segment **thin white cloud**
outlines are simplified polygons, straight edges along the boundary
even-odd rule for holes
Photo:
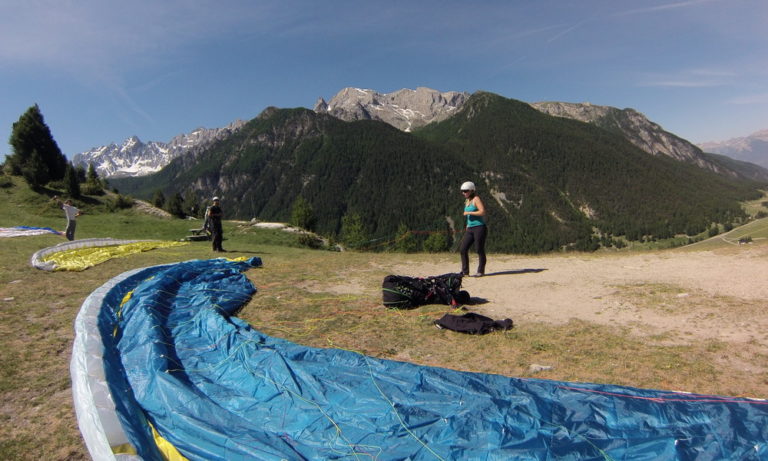
[[[228,8],[213,0],[190,2],[182,0],[132,0],[128,2],[93,0],[20,0],[0,3],[0,62],[5,70],[43,72],[53,78],[69,78],[85,86],[94,86],[107,90],[125,109],[126,113],[119,115],[127,120],[131,113],[141,119],[153,124],[151,116],[136,101],[128,84],[129,76],[151,69],[150,75],[163,63],[176,59],[181,49],[242,30],[252,31],[261,27],[274,27],[266,8],[240,2],[231,2]],[[159,77],[153,77],[142,85],[133,87],[132,91],[140,91],[155,84]]]
[[[581,21],[578,23],[568,27],[546,40],[547,43],[552,43],[567,35],[573,31],[583,26],[588,20],[586,21]]]
[[[614,16],[628,16],[651,13],[673,9],[693,7],[703,4],[711,3],[722,0],[689,0],[686,1],[670,3],[648,7],[639,8],[615,13]]]
[[[94,0],[67,1],[59,0],[28,0],[6,3],[0,12],[0,59],[5,65],[38,66],[97,75],[109,68],[124,69],[168,56],[180,47],[250,26],[251,30],[270,23],[264,10],[258,7],[228,8],[212,0],[193,2],[177,0],[161,1],[133,0],[129,2],[109,2]]]

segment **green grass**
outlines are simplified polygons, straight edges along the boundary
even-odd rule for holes
[[[436,329],[432,322],[450,310],[445,306],[428,306],[408,311],[390,311],[381,306],[381,280],[398,264],[431,262],[439,258],[456,259],[456,255],[332,252],[298,247],[295,235],[275,230],[257,230],[242,223],[226,222],[224,245],[229,257],[260,256],[265,267],[247,272],[259,291],[239,315],[265,333],[315,347],[338,347],[384,358],[435,366],[512,376],[595,382],[732,395],[763,395],[768,376],[754,376],[722,365],[721,358],[746,353],[716,340],[700,343],[670,344],[668,336],[637,337],[624,328],[608,328],[576,319],[560,326],[541,323],[520,324],[508,332],[479,336],[467,336]],[[89,459],[77,427],[71,400],[69,365],[73,336],[72,324],[84,298],[109,279],[133,268],[215,256],[208,242],[194,242],[187,246],[155,250],[110,261],[82,272],[45,272],[30,267],[28,258],[37,250],[64,241],[60,236],[45,235],[0,240],[0,424],[5,429],[0,444],[0,459]],[[81,203],[87,214],[78,219],[78,238],[103,237],[177,240],[200,223],[150,217],[129,210],[106,214],[100,201],[95,199]],[[23,225],[63,228],[64,213],[49,204],[47,197],[33,193],[16,180],[13,187],[0,188],[0,227]],[[655,295],[675,288],[655,286],[640,288],[630,295],[656,302]],[[536,363],[554,367],[534,375],[528,367]]]

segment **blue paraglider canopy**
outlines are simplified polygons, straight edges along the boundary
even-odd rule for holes
[[[163,460],[154,430],[184,457],[193,460],[256,459],[498,460],[605,459],[768,459],[768,406],[766,401],[680,393],[618,386],[512,378],[498,375],[465,372],[373,358],[346,350],[310,348],[262,334],[234,316],[256,291],[242,271],[262,264],[259,258],[243,261],[215,260],[187,262],[135,271],[104,287],[97,322],[104,350],[104,373],[122,428],[138,459]]]

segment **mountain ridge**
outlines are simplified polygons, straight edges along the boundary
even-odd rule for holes
[[[737,201],[755,196],[755,187],[663,155],[650,156],[618,133],[588,123],[542,113],[526,103],[478,91],[453,116],[407,133],[379,120],[344,121],[330,115],[301,108],[291,109],[268,108],[233,134],[189,155],[178,157],[160,172],[146,177],[115,180],[114,184],[123,192],[149,198],[158,188],[166,195],[181,194],[203,203],[213,195],[220,195],[229,218],[289,221],[292,204],[302,195],[316,213],[319,233],[341,236],[345,219],[356,215],[373,240],[392,238],[399,228],[453,234],[462,221],[458,183],[473,178],[485,199],[493,235],[488,248],[494,251],[537,252],[566,248],[591,249],[600,238],[610,245],[616,235],[632,240],[671,237],[682,232],[692,236],[705,230],[714,222],[732,222],[746,218]]]
[[[154,173],[166,166],[170,161],[195,149],[202,148],[218,139],[231,135],[246,123],[241,120],[236,120],[225,127],[209,129],[201,127],[188,133],[177,135],[168,142],[151,141],[144,143],[136,136],[128,137],[120,146],[114,143],[104,146],[97,147],[75,155],[71,163],[86,168],[92,163],[96,171],[100,176],[110,178],[141,176]]]
[[[733,138],[722,141],[713,141],[702,143],[698,145],[703,151],[715,154],[725,155],[734,159],[751,163],[756,164],[764,168],[768,168],[768,129],[764,129],[753,133],[747,136]]]
[[[586,122],[620,133],[631,142],[651,155],[663,155],[719,173],[741,178],[768,181],[768,170],[751,167],[749,159],[743,159],[746,163],[735,164],[726,158],[705,155],[699,147],[665,130],[636,110],[594,105],[589,103],[539,102],[529,104],[536,109],[547,114]],[[345,121],[366,120],[380,120],[407,133],[453,116],[469,98],[469,93],[452,91],[442,92],[421,86],[413,90],[404,88],[390,93],[381,93],[374,90],[348,87],[341,90],[327,102],[321,96],[313,107],[316,113],[328,114]],[[95,148],[74,156],[73,163],[84,167],[93,162],[98,174],[104,177],[140,176],[157,172],[173,159],[214,140],[230,135],[245,123],[238,120],[224,128],[210,129],[199,128],[188,134],[179,135],[167,143],[153,141],[145,144],[135,136],[129,138],[120,145],[112,144]],[[716,149],[712,153],[728,154]]]

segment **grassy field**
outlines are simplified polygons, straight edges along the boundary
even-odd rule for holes
[[[581,320],[555,326],[542,323],[519,325],[509,332],[478,336],[446,334],[431,323],[449,310],[446,306],[429,306],[409,311],[389,311],[382,308],[380,285],[389,268],[404,261],[423,262],[442,258],[455,260],[458,255],[340,253],[300,248],[294,235],[272,230],[257,230],[242,223],[225,223],[227,257],[260,256],[265,266],[247,273],[259,290],[240,315],[251,324],[268,334],[312,346],[344,348],[379,357],[457,369],[525,377],[534,375],[529,366],[536,363],[555,364],[554,369],[535,376],[550,379],[596,382],[731,395],[765,395],[766,376],[744,382],[728,378],[727,371],[716,365],[721,355],[735,353],[716,340],[688,345],[669,345],[664,338],[640,338],[618,329],[609,330]],[[29,258],[37,250],[64,241],[60,236],[43,236],[0,239],[0,423],[4,429],[0,444],[0,459],[45,459],[68,460],[89,459],[78,430],[71,401],[69,365],[73,335],[72,323],[84,298],[108,279],[134,268],[192,259],[215,257],[208,242],[194,242],[186,246],[156,250],[110,261],[82,272],[45,272],[30,267]],[[129,211],[106,214],[98,202],[85,204],[86,214],[78,219],[77,238],[102,237],[177,240],[200,224],[179,220],[154,218]],[[64,214],[40,196],[20,185],[0,190],[0,227],[22,225],[64,228]],[[363,281],[364,290],[345,289],[345,280]],[[756,228],[749,231],[754,238],[768,237],[768,230]],[[729,245],[720,240],[711,245]]]

